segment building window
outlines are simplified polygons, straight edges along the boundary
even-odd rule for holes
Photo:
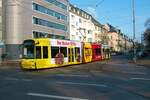
[[[35,10],[46,14],[57,18],[57,19],[66,20],[67,20],[67,16],[64,15],[55,11],[49,9],[45,7],[35,3],[31,4],[33,5],[33,10]]]
[[[40,32],[33,31],[33,38],[47,38],[48,37],[48,33]]]
[[[78,26],[78,22],[76,22],[76,26]]]
[[[62,3],[56,0],[44,0],[46,1],[59,7],[65,10],[67,10],[67,5],[65,5]]]
[[[82,21],[80,17],[79,19],[79,23],[82,23]]]
[[[84,17],[84,12],[80,13],[82,14],[82,17]]]
[[[66,25],[63,25],[52,22],[45,20],[39,18],[33,17],[33,24],[44,26],[52,28],[59,29],[65,31],[68,29],[64,26]]]
[[[37,10],[38,10],[38,5],[34,3],[32,5],[32,9]]]
[[[90,30],[88,30],[88,34],[92,34],[92,31]]]
[[[37,18],[33,18],[32,23],[33,24],[38,24],[38,19]]]
[[[73,10],[74,14],[76,10],[75,9],[74,7]]]
[[[76,19],[75,18],[75,16],[73,15],[71,15],[72,20]]]
[[[71,25],[71,28],[74,32],[75,30],[75,25]]]
[[[75,13],[77,13],[77,8],[75,8]]]
[[[82,39],[81,35],[80,37],[79,35],[79,41],[83,40]]]
[[[78,35],[78,32],[76,32],[76,35]]]
[[[69,6],[69,11],[73,9],[71,8],[73,7]]]
[[[65,39],[65,36],[55,35],[53,34],[55,33],[51,34],[50,34],[42,32],[33,31],[33,38],[46,38],[59,39]]]
[[[92,38],[88,38],[88,42],[92,42]]]
[[[72,40],[75,40],[75,35],[72,35]]]
[[[71,25],[72,28],[75,28],[75,25]]]
[[[79,9],[77,12],[78,16],[80,13]]]

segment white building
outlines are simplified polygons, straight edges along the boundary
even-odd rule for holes
[[[92,35],[94,27],[94,23],[93,25],[91,18],[92,20],[92,16],[86,12],[81,9],[76,7],[72,5],[70,5],[69,12],[70,22],[69,26],[70,40],[81,41],[88,42],[92,42],[94,41],[92,37],[93,37]]]

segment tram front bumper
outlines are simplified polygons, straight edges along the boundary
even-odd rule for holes
[[[35,61],[31,60],[21,60],[21,67],[24,69],[35,69]]]

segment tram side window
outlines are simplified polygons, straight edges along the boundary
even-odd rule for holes
[[[67,57],[67,47],[60,47],[60,52],[63,53],[64,57]]]
[[[40,46],[36,46],[36,57],[37,59],[41,59],[41,47]]]
[[[48,58],[48,47],[47,46],[43,46],[43,58]]]
[[[79,47],[75,47],[75,56],[78,57],[76,56],[80,55],[80,48]]]
[[[100,49],[96,49],[96,55],[100,55],[101,54],[101,50]]]
[[[57,53],[59,53],[59,47],[56,47],[52,46],[51,49],[51,57],[54,58],[55,58]]]

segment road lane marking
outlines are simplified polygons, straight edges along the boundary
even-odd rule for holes
[[[131,74],[136,74],[145,75],[147,73],[141,72],[124,72],[122,73]]]
[[[60,84],[73,85],[77,85],[86,86],[90,86],[103,87],[107,87],[107,85],[101,84],[94,84],[84,83],[80,83],[68,82],[64,82],[60,81],[55,83]]]
[[[135,66],[138,68],[146,68],[143,66]]]
[[[129,78],[132,80],[139,80],[150,81],[150,79],[146,78]]]
[[[24,81],[29,82],[33,80],[27,79],[21,79],[10,77],[6,77],[5,80],[12,81]]]
[[[11,77],[6,77],[5,80],[14,81],[18,81],[19,79]]]
[[[29,79],[22,79],[22,81],[31,82],[33,80]]]
[[[65,74],[59,74],[55,75],[58,76],[69,77],[89,77],[89,75],[79,75],[75,74],[77,75],[73,74],[67,74],[69,75]]]
[[[31,96],[44,97],[57,99],[70,100],[87,100],[89,99],[84,99],[71,97],[62,96],[52,95],[45,94],[35,93],[27,93],[27,95]]]
[[[91,71],[89,72],[96,73],[102,73],[102,71]]]

